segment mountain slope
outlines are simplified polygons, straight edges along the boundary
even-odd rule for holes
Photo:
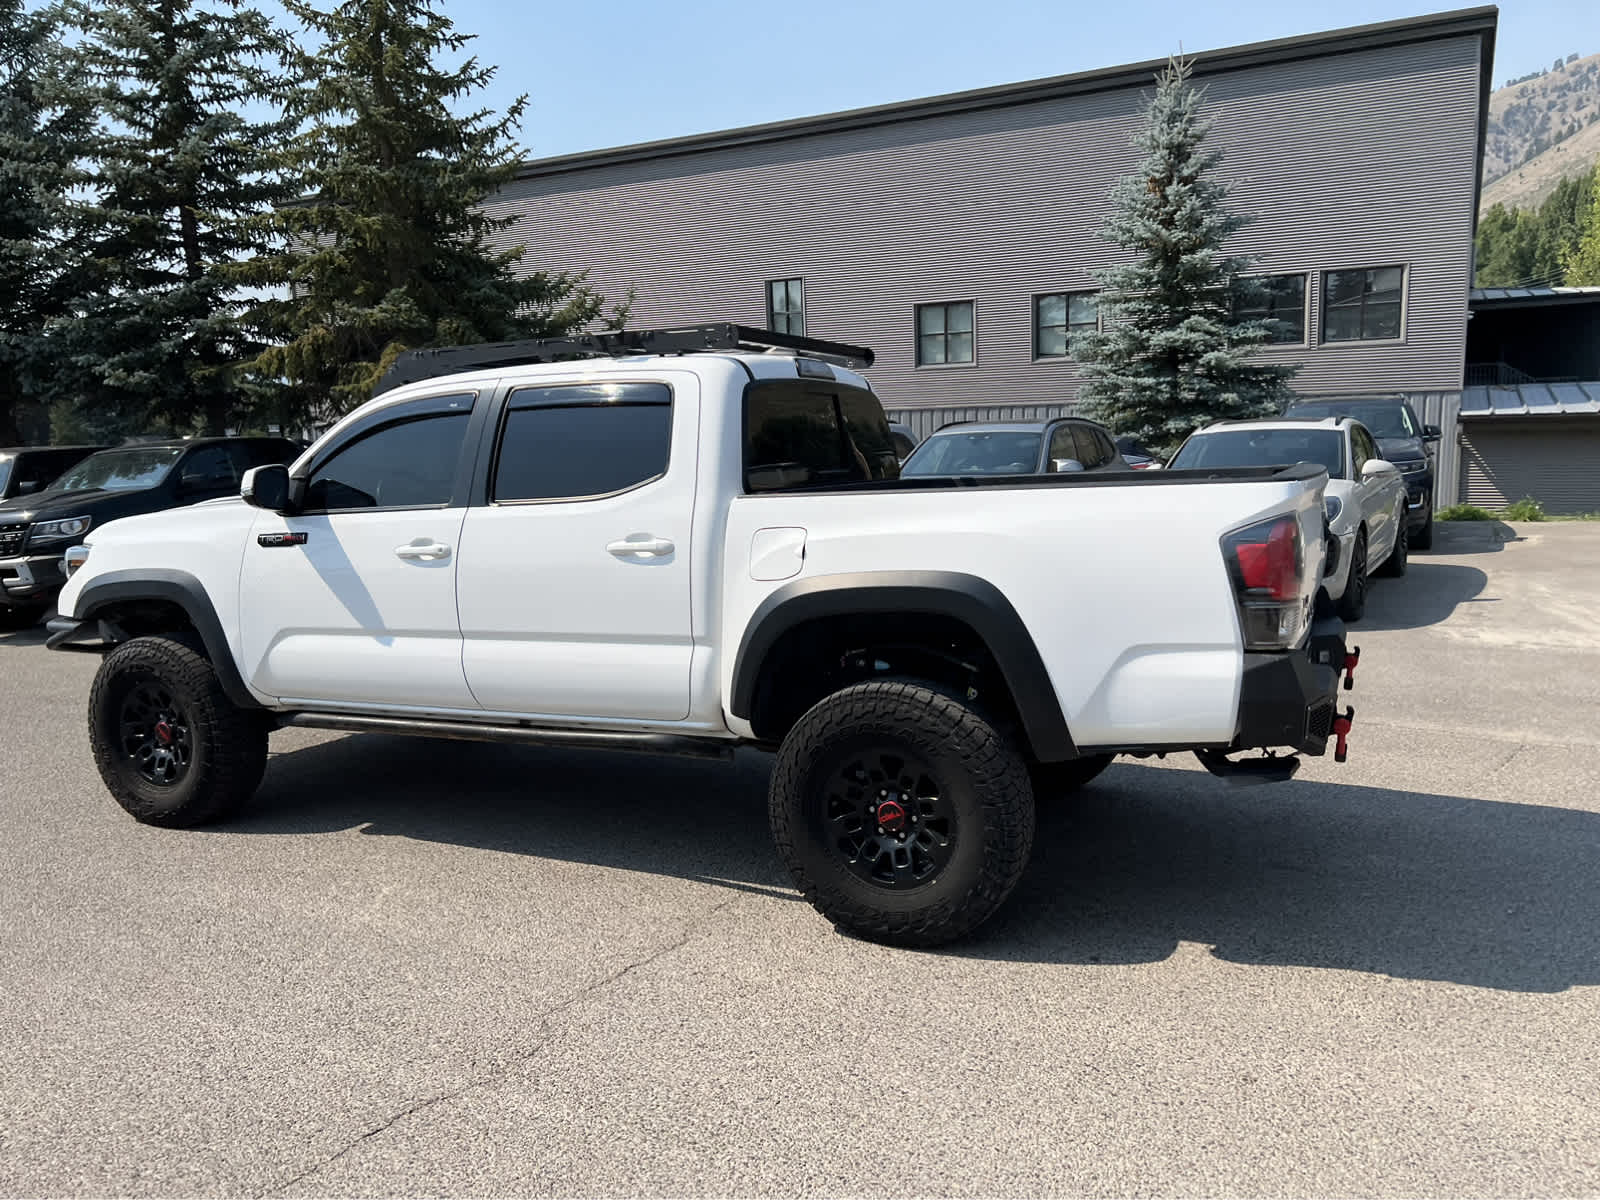
[[[1566,63],[1541,75],[1491,93],[1484,165],[1483,210],[1498,202],[1521,208],[1535,205],[1549,194],[1563,177],[1591,169],[1600,157],[1600,53]]]

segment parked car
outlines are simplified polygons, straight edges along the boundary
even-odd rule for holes
[[[1327,469],[1324,504],[1331,540],[1323,587],[1345,621],[1358,620],[1364,612],[1369,575],[1379,572],[1398,577],[1406,572],[1409,542],[1405,485],[1397,469],[1379,455],[1374,437],[1360,422],[1344,417],[1219,422],[1193,433],[1174,455],[1168,468],[1175,471],[1311,463]]]
[[[918,444],[918,438],[909,425],[897,422],[889,422],[890,436],[898,459],[903,464]]]
[[[207,504],[99,526],[74,546],[48,645],[108,649],[89,697],[90,743],[107,790],[138,821],[180,827],[216,819],[256,791],[273,726],[339,728],[541,745],[726,757],[741,743],[777,753],[768,808],[778,850],[805,898],[836,925],[880,942],[929,946],[964,935],[996,911],[1022,875],[1034,833],[1035,795],[1089,782],[1120,752],[1194,752],[1216,774],[1287,780],[1298,758],[1228,756],[1267,746],[1320,755],[1349,725],[1334,713],[1344,625],[1313,607],[1325,552],[1321,468],[1047,474],[1029,480],[900,478],[880,400],[847,361],[873,361],[867,349],[789,338],[778,355],[757,329],[709,326],[403,354],[370,402],[343,419],[292,464],[246,471],[240,503]],[[1117,568],[1131,540],[1162,569],[1133,587]]]
[[[1143,445],[1134,437],[1123,435],[1114,438],[1114,443],[1128,466],[1136,470],[1161,468],[1163,462],[1156,453]]]
[[[1058,418],[1050,421],[1022,423],[961,422],[949,424],[932,433],[901,466],[902,477],[943,477],[1045,474],[1067,472],[1125,471],[1129,469],[1105,426],[1080,418]]]
[[[238,494],[242,474],[255,466],[291,461],[301,450],[295,442],[280,438],[213,438],[149,441],[89,453],[42,489],[0,504],[0,628],[17,629],[32,624],[42,616],[64,582],[63,557],[68,547],[82,540],[89,531],[113,520]]]
[[[106,447],[86,445],[82,446],[43,446],[0,448],[0,502],[31,494],[41,490],[62,473],[90,454]]]
[[[1438,426],[1422,423],[1407,401],[1400,397],[1381,397],[1296,402],[1287,409],[1285,416],[1313,418],[1348,416],[1362,423],[1376,440],[1380,456],[1395,465],[1403,477],[1407,492],[1408,538],[1411,549],[1430,549],[1432,545],[1435,502],[1435,457],[1431,448],[1441,436]]]

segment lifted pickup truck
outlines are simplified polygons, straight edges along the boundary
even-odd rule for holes
[[[1282,779],[1349,729],[1334,705],[1339,672],[1348,666],[1341,623],[1318,612],[1325,472],[1319,467],[903,480],[880,402],[851,364],[871,363],[871,351],[728,325],[412,353],[402,358],[375,398],[337,424],[289,467],[259,466],[243,480],[243,497],[109,523],[73,550],[49,645],[106,649],[88,704],[95,761],[113,797],[139,821],[175,827],[213,820],[250,798],[262,777],[271,728],[301,726],[650,752],[727,755],[741,743],[776,751],[768,805],[777,848],[803,894],[841,929],[899,945],[934,945],[968,933],[999,908],[1025,869],[1035,829],[1035,794],[1081,787],[1118,755],[1196,751],[1214,772],[1251,780]]]

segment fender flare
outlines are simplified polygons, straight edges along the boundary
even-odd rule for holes
[[[200,638],[225,693],[230,701],[241,708],[258,709],[263,707],[244,684],[213,603],[201,582],[189,573],[168,568],[111,571],[85,585],[74,604],[79,620],[92,620],[108,606],[129,601],[156,600],[174,603],[184,611]]]
[[[939,571],[884,571],[820,576],[794,581],[775,590],[757,608],[743,633],[735,662],[729,709],[734,717],[749,721],[763,665],[776,643],[794,627],[821,618],[862,614],[913,613],[950,617],[968,625],[984,642],[1004,678],[1022,718],[1024,732],[1034,757],[1042,762],[1062,761],[1078,756],[1052,682],[1025,623],[1001,591],[987,580],[969,574]]]

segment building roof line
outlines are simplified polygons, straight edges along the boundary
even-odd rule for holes
[[[1022,105],[1061,97],[1147,86],[1169,60],[1161,59],[781,121],[525,161],[514,178],[523,179],[872,127],[909,120]],[[1478,36],[1483,42],[1479,130],[1479,189],[1498,12],[1497,6],[1487,5],[1201,52],[1189,56],[1196,77],[1457,36]]]

